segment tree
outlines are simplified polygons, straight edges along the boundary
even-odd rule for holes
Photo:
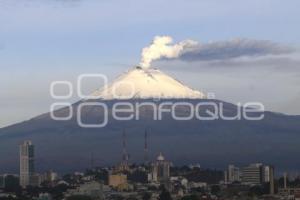
[[[145,192],[142,197],[143,200],[150,200],[152,195],[150,194],[152,193],[146,192]]]
[[[68,186],[64,184],[60,184],[56,186],[52,188],[51,188],[49,192],[52,194],[54,199],[62,199],[63,197],[63,193],[67,191],[68,187]]]
[[[262,188],[259,186],[252,186],[249,190],[249,196],[259,196],[263,194]]]
[[[19,178],[16,177],[12,175],[9,175],[5,177],[5,186],[4,191],[7,192],[14,193],[18,195],[20,195],[22,191],[22,189],[20,185],[19,184]]]
[[[164,186],[162,186],[162,192],[160,194],[158,199],[161,200],[172,200],[172,198],[169,192],[166,190]]]
[[[220,186],[216,185],[212,185],[211,188],[211,193],[215,195],[219,194],[220,190],[221,192]]]
[[[138,200],[136,197],[132,196],[131,196],[126,199],[127,200]]]
[[[92,200],[92,198],[88,196],[84,195],[74,195],[69,197],[68,196],[67,200]]]
[[[197,195],[193,194],[192,195],[188,195],[181,198],[183,199],[180,200],[199,200],[199,197]]]

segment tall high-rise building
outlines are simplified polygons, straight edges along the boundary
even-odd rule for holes
[[[170,175],[170,162],[165,160],[165,159],[161,152],[157,158],[156,162],[153,163],[152,168],[152,172],[149,174],[148,179],[148,180],[157,182],[166,183],[169,181]]]
[[[287,184],[288,174],[286,172],[283,174],[284,178],[284,189],[287,189]]]
[[[224,183],[227,184],[229,183],[228,176],[228,170],[225,170],[224,173]]]
[[[254,164],[250,164],[250,165],[243,168],[242,171],[242,182],[248,184],[254,185],[258,185],[262,183],[264,179],[263,175],[263,165],[260,163],[256,163]]]
[[[269,166],[269,178],[270,192],[271,195],[274,195],[275,190],[274,187],[274,167],[273,166]]]
[[[24,188],[29,185],[33,185],[31,183],[34,176],[34,146],[31,141],[25,141],[19,146],[20,150],[20,186]]]
[[[268,166],[264,166],[263,169],[263,181],[266,182],[270,182],[270,178],[272,177],[270,177],[271,173],[270,175],[271,169],[271,167],[267,165]]]
[[[267,183],[269,183],[270,188],[269,186],[270,194],[273,195],[274,193],[274,167],[270,165],[264,165],[263,168],[263,178],[262,182]]]
[[[6,188],[5,187],[5,176],[7,175],[0,175],[0,189]]]
[[[144,141],[144,163],[147,164],[148,164],[148,137],[147,130],[145,130]]]
[[[237,167],[233,165],[229,165],[228,167],[227,174],[227,181],[230,183],[234,182],[238,181],[237,182],[241,181],[240,176],[240,169]]]

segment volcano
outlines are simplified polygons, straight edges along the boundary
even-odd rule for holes
[[[92,96],[96,98],[105,100],[120,99],[137,99],[160,98],[167,99],[171,98],[178,99],[200,99],[206,97],[202,92],[194,90],[183,84],[180,81],[176,80],[157,69],[149,68],[145,69],[137,66],[123,74],[110,84],[99,90],[94,92]]]
[[[214,99],[207,99],[203,92],[192,89],[157,69],[135,67],[117,77],[112,83],[92,93],[89,98],[83,99],[71,105],[73,112],[72,118],[63,121],[53,120],[50,113],[43,114],[24,122],[0,129],[0,172],[16,172],[18,168],[18,144],[25,140],[31,140],[36,147],[36,164],[38,170],[54,169],[58,171],[81,170],[89,167],[91,153],[93,155],[94,165],[108,165],[118,163],[122,158],[122,133],[125,129],[127,135],[128,151],[130,155],[130,162],[143,162],[144,133],[147,129],[148,135],[149,158],[153,157],[159,152],[164,152],[165,156],[176,164],[200,163],[203,167],[224,168],[228,163],[245,164],[252,162],[261,162],[275,165],[279,169],[299,169],[300,161],[296,159],[300,152],[299,146],[300,140],[300,116],[291,116],[279,113],[264,111],[264,119],[254,121],[242,119],[238,120],[227,120],[223,119],[207,120],[192,119],[188,120],[175,120],[170,113],[165,113],[160,121],[153,118],[154,112],[151,105],[185,102],[194,105],[201,103],[208,103],[203,109],[203,114],[212,109],[209,105],[213,103],[222,104],[225,116],[234,116],[240,108],[234,104]],[[112,108],[119,102],[143,105],[139,111],[140,117],[124,121],[115,119],[112,115]],[[85,123],[96,123],[103,119],[107,113],[108,121],[107,126],[95,128],[85,128],[78,125],[78,110],[81,106],[80,116]],[[53,112],[56,116],[67,116],[71,108],[62,108]],[[187,107],[181,106],[178,111],[180,116],[186,116],[191,111]],[[97,106],[92,103],[103,103],[107,106],[107,112]],[[91,103],[90,106],[81,107],[82,103]],[[135,113],[137,108],[133,107]]]

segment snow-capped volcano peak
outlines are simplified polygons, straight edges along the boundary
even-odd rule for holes
[[[116,99],[138,99],[159,98],[164,99],[171,98],[177,98],[175,99],[183,98],[192,99],[205,98],[205,95],[201,92],[190,88],[186,86],[180,82],[165,74],[158,69],[150,68],[145,69],[138,66],[124,73],[118,77],[110,84],[106,86],[99,90],[95,91],[92,95],[96,98],[107,100]]]

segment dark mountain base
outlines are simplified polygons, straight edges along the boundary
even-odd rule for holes
[[[18,145],[24,140],[32,140],[36,148],[36,168],[40,170],[53,169],[59,171],[64,171],[84,169],[91,166],[91,154],[93,154],[94,165],[114,165],[120,162],[122,157],[122,131],[126,131],[129,153],[131,162],[143,162],[144,154],[144,131],[148,129],[149,158],[153,160],[160,151],[164,153],[166,158],[177,165],[199,163],[203,167],[222,168],[231,163],[239,165],[247,164],[251,162],[261,162],[274,165],[278,169],[299,169],[300,162],[297,158],[300,152],[300,116],[290,116],[269,112],[264,112],[265,118],[259,121],[236,120],[232,121],[221,120],[207,121],[202,121],[195,119],[187,121],[180,121],[172,120],[169,115],[165,115],[162,121],[152,119],[152,112],[146,108],[141,112],[142,119],[122,122],[110,119],[108,125],[102,128],[79,128],[76,119],[76,115],[70,120],[65,122],[51,120],[49,113],[42,115],[28,121],[5,128],[0,129],[0,172],[17,172],[19,164]],[[104,115],[99,108],[91,107],[83,110],[86,122],[96,121]],[[228,115],[235,113],[237,109],[235,105],[223,102]],[[106,101],[110,110],[115,101]],[[64,115],[68,110],[62,109],[56,113]],[[180,108],[181,115],[189,111],[185,108]],[[184,100],[196,104],[199,100]],[[72,109],[76,109],[79,103],[75,103]],[[221,102],[216,100],[200,100],[204,101]],[[155,101],[151,102],[160,103],[167,100]],[[143,101],[130,101],[134,103]],[[174,102],[179,100],[170,100]]]

